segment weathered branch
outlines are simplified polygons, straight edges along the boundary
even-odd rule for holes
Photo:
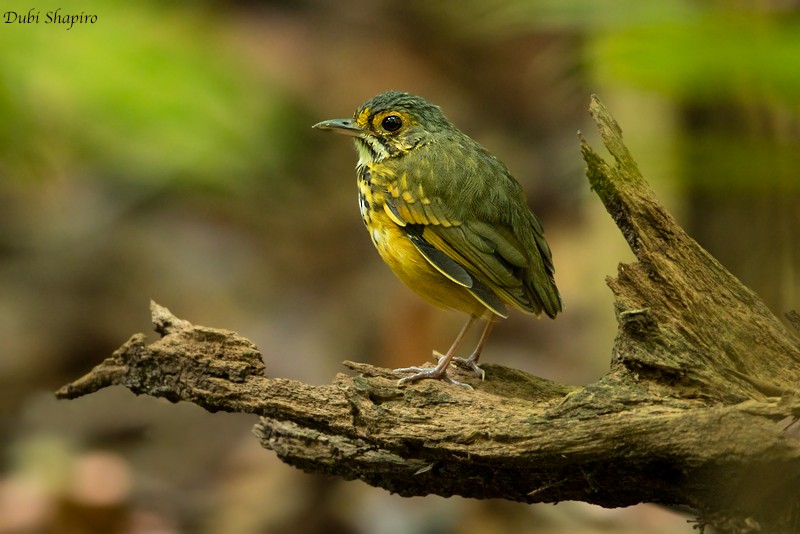
[[[800,425],[791,424],[800,414],[800,343],[751,291],[690,238],[655,199],[622,141],[620,128],[596,98],[590,108],[615,165],[605,162],[580,138],[590,182],[637,256],[638,263],[620,266],[617,279],[610,279],[619,327],[608,375],[583,388],[562,385],[499,366],[485,364],[486,380],[481,383],[468,374],[458,378],[473,384],[473,392],[435,380],[397,388],[397,377],[388,370],[346,361],[355,375],[339,374],[330,386],[310,386],[296,381],[267,377],[260,354],[253,344],[232,332],[190,325],[153,303],[153,321],[162,338],[150,344],[138,333],[90,373],[56,392],[59,398],[77,398],[111,385],[122,385],[136,393],[192,402],[212,411],[250,412],[262,416],[254,431],[262,444],[296,467],[369,483],[406,496],[433,494],[539,502],[579,500],[609,507],[646,502],[689,506],[723,532],[800,530]]]

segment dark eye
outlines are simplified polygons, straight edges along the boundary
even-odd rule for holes
[[[403,122],[401,118],[397,115],[389,115],[382,119],[381,124],[382,128],[389,132],[393,132],[398,130],[402,126]]]

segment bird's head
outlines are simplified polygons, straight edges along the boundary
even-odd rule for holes
[[[438,133],[455,129],[438,107],[420,97],[397,91],[390,91],[380,94],[363,103],[351,119],[334,119],[321,122],[312,127],[354,137],[361,164],[379,162],[389,158],[402,156],[421,144],[435,139]]]

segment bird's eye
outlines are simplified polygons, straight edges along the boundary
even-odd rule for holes
[[[393,132],[398,130],[403,124],[401,117],[397,115],[388,115],[381,121],[381,125],[383,129],[389,132]]]

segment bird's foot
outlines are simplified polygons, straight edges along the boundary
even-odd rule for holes
[[[394,369],[394,372],[414,372],[412,375],[399,379],[397,383],[398,386],[409,383],[425,379],[439,379],[451,384],[467,388],[468,389],[474,389],[468,384],[457,381],[451,378],[444,373],[438,373],[435,368],[428,368],[414,366],[410,367]]]
[[[453,358],[453,363],[461,367],[466,369],[471,370],[479,377],[482,382],[485,378],[485,372],[477,363],[477,359],[474,355],[467,358],[463,358],[457,357]]]
[[[443,380],[451,384],[471,389],[474,389],[468,384],[457,381],[449,377],[446,372],[449,361],[444,361],[445,357],[434,350],[434,355],[439,357],[439,361],[435,367],[422,367],[416,366],[394,369],[394,373],[415,373],[411,375],[400,379],[396,382],[398,386],[409,383],[425,379],[436,379]]]

